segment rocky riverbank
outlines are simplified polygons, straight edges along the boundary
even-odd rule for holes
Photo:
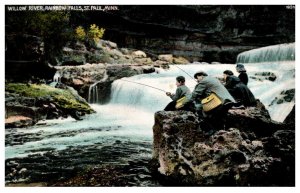
[[[180,111],[170,112],[160,111],[155,114],[155,124],[153,128],[154,138],[154,148],[152,165],[154,173],[158,174],[163,182],[167,185],[210,186],[295,186],[295,132],[294,127],[289,127],[288,124],[283,124],[275,122],[270,119],[266,110],[261,106],[253,108],[230,110],[226,119],[226,129],[222,130],[217,130],[208,132],[205,125],[202,120],[198,120],[195,114],[190,112]]]
[[[111,85],[114,80],[139,74],[156,72],[154,67],[168,68],[168,65],[173,63],[180,64],[190,63],[185,58],[168,55],[161,55],[155,62],[142,51],[138,50],[131,50],[124,48],[118,48],[116,43],[105,40],[100,40],[93,46],[89,46],[82,42],[69,42],[61,49],[61,55],[53,56],[56,62],[54,65],[48,64],[46,65],[44,59],[45,53],[44,48],[44,44],[41,38],[30,35],[25,35],[16,34],[8,36],[7,63],[11,64],[6,69],[6,127],[21,127],[33,125],[39,120],[57,118],[61,116],[65,117],[69,115],[77,119],[93,110],[80,109],[83,107],[89,108],[87,102],[94,103],[106,103],[110,100]],[[61,91],[62,97],[58,99],[58,90],[54,91],[53,88],[48,86],[52,81],[56,81],[51,84],[59,89],[63,88],[65,92]],[[92,90],[97,95],[97,99],[93,99],[91,95]],[[66,106],[67,103],[76,103],[74,107],[71,105]],[[65,94],[69,95],[65,98],[62,96]],[[26,52],[23,51],[26,44]],[[65,100],[63,106],[61,100]],[[69,96],[70,92],[74,98]],[[43,92],[41,97],[38,93],[40,93]],[[12,55],[18,55],[19,57],[15,57]],[[56,93],[54,98],[53,93]],[[16,40],[23,40],[19,42]]]
[[[40,120],[47,119],[52,119],[62,117],[72,116],[73,118],[78,119],[86,114],[94,113],[94,111],[84,99],[78,95],[76,91],[73,88],[64,86],[64,89],[56,88],[43,84],[30,84],[14,83],[10,83],[5,85],[5,127],[23,127],[30,126],[36,123]]]
[[[116,43],[105,40],[99,40],[93,48],[89,47],[82,43],[78,42],[74,44],[68,44],[69,47],[63,47],[63,54],[62,58],[56,58],[59,62],[59,66],[54,67],[59,75],[61,82],[75,88],[81,96],[88,100],[89,90],[91,85],[97,86],[98,93],[103,93],[96,102],[103,103],[109,102],[110,90],[111,85],[114,80],[139,74],[155,72],[155,67],[168,68],[170,64],[189,64],[188,60],[182,57],[176,57],[170,54],[166,54],[158,55],[154,61],[144,51],[124,48],[119,48]]]

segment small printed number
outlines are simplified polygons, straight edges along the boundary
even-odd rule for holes
[[[295,9],[295,5],[288,5],[287,4],[286,9]]]

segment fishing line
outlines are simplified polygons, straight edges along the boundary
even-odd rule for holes
[[[159,90],[165,93],[168,91],[166,91],[161,89],[148,85],[141,83],[131,81],[122,79],[119,79],[119,80],[128,82],[137,84],[149,87],[155,89]]]
[[[176,67],[185,73],[191,78],[195,81],[197,82],[192,76],[182,69],[176,65],[172,65]]]

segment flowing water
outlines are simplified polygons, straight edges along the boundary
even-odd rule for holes
[[[256,63],[260,62],[285,61],[294,61],[295,59],[295,43],[290,43],[288,44],[282,44],[264,47],[247,51],[242,53],[237,56],[237,63]]]
[[[101,103],[100,99],[99,97],[101,93],[99,95],[98,84],[107,80],[108,76],[106,72],[105,71],[103,78],[99,81],[95,82],[94,84],[90,85],[89,89],[88,98],[88,102],[92,104],[93,103]]]
[[[139,75],[118,80],[113,83],[110,103],[104,105],[96,104],[90,105],[97,113],[88,115],[81,121],[77,121],[71,118],[60,120],[42,121],[37,125],[27,128],[14,128],[5,130],[6,183],[23,182],[45,182],[50,183],[70,178],[79,172],[90,167],[110,167],[123,168],[121,177],[127,182],[122,185],[135,186],[158,186],[159,184],[150,174],[147,165],[152,155],[152,127],[154,123],[154,113],[162,109],[171,101],[162,90],[172,92],[176,91],[175,80],[176,76],[182,75],[186,77],[186,85],[192,90],[197,83],[177,67],[171,66],[169,70],[157,69],[155,73]],[[295,89],[295,61],[281,61],[279,62],[265,62],[244,64],[250,78],[248,85],[255,97],[261,100],[269,111],[272,119],[282,122],[294,106],[294,98],[282,103],[276,101],[284,90]],[[179,67],[191,75],[200,70],[206,71],[209,75],[221,77],[224,70],[231,70],[235,73],[235,64],[218,64],[214,65],[206,64],[188,64]],[[92,104],[98,102],[97,83],[90,87],[89,100]],[[274,82],[255,75],[262,72],[273,73],[277,76]],[[160,90],[125,81],[124,79],[162,89]]]

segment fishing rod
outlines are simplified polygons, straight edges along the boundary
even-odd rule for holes
[[[195,81],[197,82],[192,76],[182,69],[176,65],[172,65],[174,66],[181,70],[185,73],[191,78]]]
[[[162,91],[165,93],[168,91],[166,91],[161,89],[148,85],[141,83],[131,81],[122,79],[119,79],[119,80],[133,83],[138,84],[149,87],[155,89]]]

